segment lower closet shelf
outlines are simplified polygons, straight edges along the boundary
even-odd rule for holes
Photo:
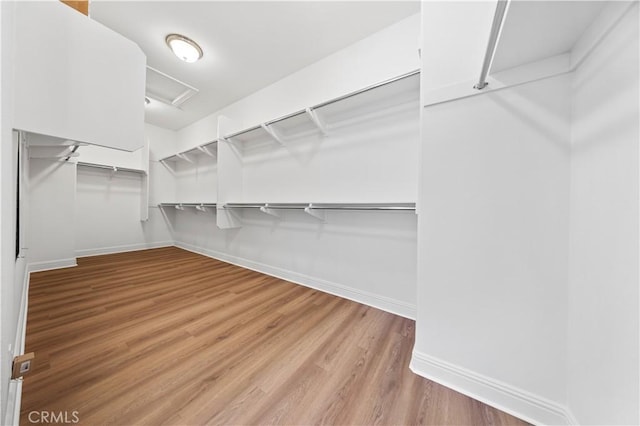
[[[215,203],[161,203],[157,205],[161,208],[168,207],[172,207],[179,210],[182,210],[186,207],[192,207],[201,210],[207,208],[216,208],[217,204]]]
[[[303,210],[378,210],[401,211],[415,211],[416,207],[416,203],[225,203],[222,207],[226,209],[235,209],[233,208],[248,209],[252,208],[261,209]]]

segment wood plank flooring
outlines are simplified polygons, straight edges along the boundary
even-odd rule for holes
[[[408,368],[413,343],[414,322],[392,314],[175,248],[158,249],[78,259],[78,267],[31,274],[26,349],[37,353],[34,373],[24,378],[21,424],[29,425],[29,412],[67,412],[69,421],[74,411],[81,424],[143,425],[260,424],[412,425],[416,424],[517,425],[526,423],[414,374]]]

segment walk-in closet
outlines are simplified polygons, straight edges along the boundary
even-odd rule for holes
[[[0,278],[0,416],[2,424],[251,425],[265,424],[400,425],[640,424],[640,22],[638,1],[493,0],[489,1],[6,1],[0,2]]]

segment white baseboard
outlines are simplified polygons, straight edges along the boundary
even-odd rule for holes
[[[183,249],[265,274],[341,297],[386,311],[410,319],[416,319],[416,305],[350,287],[340,284],[309,276],[296,272],[272,266],[242,258],[176,241],[175,246]]]
[[[43,271],[64,268],[77,266],[76,259],[74,258],[70,258],[68,259],[62,259],[50,261],[34,262],[28,264],[27,273]]]
[[[533,424],[562,425],[569,425],[578,424],[568,407],[505,383],[431,356],[414,350],[412,356],[410,368],[414,373],[517,417]]]
[[[164,247],[174,246],[174,241],[163,241],[161,242],[143,243],[127,245],[107,247],[90,249],[76,250],[76,257],[84,257],[100,255],[113,254],[117,253],[141,250]]]

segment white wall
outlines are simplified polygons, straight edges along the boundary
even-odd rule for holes
[[[464,390],[513,412],[512,402],[497,395],[488,396],[485,389],[470,390],[466,371],[488,383],[501,382],[514,394],[527,392],[550,401],[564,401],[566,397],[564,381],[566,329],[566,295],[569,188],[570,77],[565,75],[474,97],[427,107],[423,113],[423,135],[421,213],[419,217],[418,308],[414,367],[422,374],[446,385]],[[524,409],[520,414],[540,422],[558,422],[552,415],[544,419]]]
[[[144,178],[140,174],[121,172],[111,175],[109,171],[87,168],[78,168],[76,203],[76,230],[75,249],[78,256],[82,256],[154,247],[160,245],[171,245],[171,240],[163,220],[157,208],[150,208],[148,221],[141,221],[141,211],[140,206],[143,189]]]
[[[14,68],[14,89],[16,93],[14,100],[15,128],[26,131],[131,151],[137,149],[144,144],[144,105],[141,100],[144,96],[146,56],[136,44],[101,24],[56,1],[24,2],[17,0],[15,10],[16,22]]]
[[[149,205],[150,209],[157,208],[159,203],[166,202],[171,202],[175,200],[177,196],[177,182],[174,175],[174,171],[159,161],[162,158],[175,154],[178,150],[177,135],[175,131],[164,129],[150,124],[146,124],[145,129],[149,142]]]
[[[272,140],[253,141],[245,143],[242,150],[242,193],[236,194],[232,201],[305,202],[413,202],[417,199],[419,128],[418,90],[416,86],[414,100],[402,104],[400,108],[383,108],[371,114],[362,114],[357,121],[351,123],[346,120],[330,132],[328,137],[321,137],[318,133],[293,139],[282,146]]]
[[[411,367],[418,373],[532,422],[556,424],[565,422],[566,296],[569,195],[569,148],[571,109],[570,76],[562,75],[468,98],[457,98],[457,90],[451,90],[452,100],[427,106],[422,111],[422,141],[418,231],[418,285],[416,339]],[[422,90],[424,102],[433,93],[464,84],[471,88],[480,71],[496,2],[423,2]]]
[[[76,201],[75,205],[76,225],[75,251],[78,256],[82,256],[171,245],[172,239],[161,212],[157,207],[158,192],[167,192],[167,172],[156,160],[158,151],[163,152],[175,148],[175,133],[170,131],[146,124],[145,131],[150,149],[149,157],[153,159],[148,167],[146,161],[147,155],[141,151],[126,153],[99,147],[80,147],[78,160],[145,170],[149,167],[149,179],[154,181],[155,185],[151,185],[148,204],[149,212],[148,220],[141,221],[141,203],[145,203],[146,177],[136,173],[122,172],[112,173],[108,170],[78,167]]]
[[[192,163],[182,160],[175,162],[169,162],[167,166],[174,177],[176,188],[176,193],[175,197],[162,200],[165,202],[170,202],[193,203],[197,202],[204,203],[215,203],[217,199],[217,170],[218,170],[216,158],[203,154],[193,157]]]
[[[639,275],[638,228],[639,160],[639,59],[638,6],[637,2],[633,8],[575,72],[573,83],[573,126],[571,172],[571,203],[568,372],[569,405],[580,424],[639,424],[639,416]]]
[[[461,80],[465,89],[474,76],[456,67],[469,67],[468,57],[483,58],[472,36],[486,40],[491,16],[481,11],[483,5],[492,9],[495,3],[436,3],[423,3],[423,95],[430,100],[434,91],[450,96],[449,100],[423,108],[422,167],[418,229],[418,293],[416,343],[411,367],[420,374],[535,423],[638,424],[639,307],[638,302],[638,139],[638,4],[619,22],[617,18],[628,5],[610,3],[577,44],[580,52],[566,52],[567,63],[540,73],[540,62],[515,69],[511,87],[467,97],[453,89]],[[448,60],[445,73],[438,66],[444,58]],[[583,63],[567,59],[588,55]],[[571,74],[570,63],[579,67]]]
[[[29,212],[27,256],[29,264],[33,266],[34,270],[50,269],[75,265],[75,240],[78,229],[75,212],[76,192],[76,167],[75,163],[46,159],[29,159]]]
[[[13,91],[12,76],[13,16],[14,4],[10,2],[0,2],[0,162],[0,283],[0,325],[0,418],[4,425],[13,418],[15,398],[19,388],[15,382],[10,382],[11,368],[11,361],[14,355],[19,353],[20,348],[16,348],[17,332],[20,322],[20,310],[25,274],[25,260],[16,261],[15,250],[16,200],[17,158],[17,146],[12,137],[13,117],[12,113]]]
[[[169,211],[168,215],[174,229],[174,236],[178,245],[210,256],[374,306],[409,317],[415,317],[415,291],[416,215],[411,212],[367,212],[359,213],[336,211],[327,211],[325,224],[301,211],[283,211],[281,219],[273,218],[257,210],[243,211],[242,228],[222,230],[215,225],[215,212],[199,212],[192,208],[183,211]]]

